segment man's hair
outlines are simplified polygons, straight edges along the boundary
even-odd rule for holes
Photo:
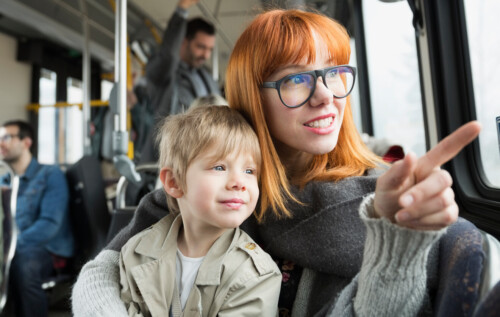
[[[189,20],[187,24],[187,28],[185,38],[189,40],[191,40],[195,37],[197,32],[201,32],[205,33],[209,35],[215,35],[215,29],[213,25],[205,20],[199,17],[197,17]]]
[[[17,126],[19,130],[19,139],[23,139],[27,137],[34,141],[34,134],[33,129],[30,124],[24,121],[20,120],[12,120],[5,122],[2,126],[2,127],[13,126]]]
[[[233,153],[247,152],[251,154],[257,166],[257,175],[260,175],[261,155],[258,139],[251,126],[239,112],[226,106],[210,106],[190,108],[187,112],[166,117],[158,131],[156,138],[160,154],[159,163],[160,168],[170,167],[178,185],[184,191],[188,190],[186,186],[186,173],[189,166],[196,157],[208,149],[213,150],[216,156],[211,158],[215,162]],[[176,199],[167,194],[167,203],[171,212],[178,212],[179,208]]]

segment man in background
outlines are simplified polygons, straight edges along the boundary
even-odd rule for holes
[[[9,298],[13,300],[16,316],[48,316],[47,296],[41,287],[43,280],[50,276],[54,271],[53,258],[57,257],[67,258],[73,256],[74,248],[74,241],[71,229],[68,210],[69,194],[67,183],[64,175],[58,167],[39,164],[30,151],[33,144],[34,136],[32,128],[28,123],[21,121],[7,121],[0,129],[0,152],[3,159],[10,167],[15,175],[19,177],[19,187],[17,199],[16,220],[18,235],[15,255],[10,269]],[[0,186],[9,186],[12,180],[10,174],[0,176]]]
[[[211,56],[215,43],[215,30],[214,26],[201,18],[194,18],[188,21],[188,9],[200,0],[180,0],[176,9],[172,16],[164,33],[162,42],[157,52],[148,62],[146,69],[146,77],[148,81],[148,85],[153,104],[156,110],[156,115],[163,117],[170,114],[175,114],[187,109],[196,98],[208,95],[220,95],[220,90],[209,72],[203,65]]]

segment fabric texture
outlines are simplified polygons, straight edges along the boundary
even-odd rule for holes
[[[19,186],[17,195],[15,219],[18,231],[16,248],[11,267],[9,286],[17,316],[47,316],[48,312],[47,296],[41,286],[43,281],[54,273],[53,256],[70,257],[74,255],[74,239],[70,222],[68,206],[69,198],[68,186],[64,175],[57,166],[40,165],[34,157],[30,162],[24,174],[19,176]],[[0,185],[10,185],[12,175],[8,174],[0,177]]]
[[[215,241],[202,262],[184,310],[185,314],[200,316],[275,316],[277,312],[277,305],[281,282],[281,274],[271,257],[258,247],[246,233],[237,228],[228,230]],[[163,316],[169,314],[174,317],[182,315],[180,299],[175,278],[177,239],[182,223],[181,216],[168,215],[150,228],[131,238],[121,250],[120,261],[120,273],[121,297],[127,307],[129,316]]]
[[[103,250],[92,260],[83,266],[76,283],[73,287],[71,299],[73,316],[78,317],[89,317],[94,316],[111,317],[128,316],[127,311],[120,297],[119,252],[110,250]]]
[[[295,188],[294,193],[304,205],[290,204],[293,217],[289,219],[275,219],[272,215],[268,216],[263,224],[257,225],[254,218],[249,218],[242,227],[251,236],[268,252],[275,258],[288,259],[314,273],[309,281],[303,278],[300,283],[309,287],[299,287],[293,310],[303,307],[306,315],[325,314],[330,307],[335,305],[338,296],[351,282],[360,271],[363,259],[364,244],[366,239],[366,228],[359,214],[359,207],[364,197],[373,191],[375,187],[376,175],[353,177],[335,183],[329,182],[312,182],[301,190]],[[165,194],[159,190],[150,194],[143,199],[131,223],[114,238],[107,248],[118,250],[131,236],[141,230],[167,213]],[[425,287],[425,283],[417,283],[417,285],[405,285],[409,288]],[[366,278],[380,278],[379,274],[367,275]],[[395,230],[393,234],[400,235],[399,230]],[[382,219],[375,222],[382,223]]]
[[[258,225],[252,216],[241,226],[254,240],[276,260],[280,260],[280,269],[303,268],[293,294],[293,316],[323,316],[327,314],[342,316],[372,312],[384,316],[388,315],[379,310],[387,307],[392,312],[400,310],[406,315],[430,316],[437,313],[441,316],[447,316],[438,309],[441,300],[454,294],[444,290],[443,297],[436,297],[440,277],[442,266],[437,264],[450,258],[441,256],[447,247],[446,241],[456,240],[451,236],[455,231],[455,227],[468,222],[462,219],[458,223],[451,226],[438,243],[433,243],[443,232],[421,232],[400,228],[381,219],[371,219],[370,193],[374,191],[376,179],[375,172],[367,176],[350,178],[337,182],[312,182],[301,190],[294,188],[294,193],[304,205],[290,204],[293,218],[277,220],[269,214],[264,223]],[[106,248],[117,251],[134,234],[158,220],[167,213],[165,195],[160,189],[143,198],[131,223],[119,233]],[[117,300],[116,296],[88,283],[80,276],[79,287],[89,292],[97,292],[103,297],[110,297],[111,301]],[[407,303],[396,294],[392,297],[394,290],[411,291],[411,303]],[[467,292],[467,286],[457,284],[455,292]],[[111,276],[106,283],[118,283],[117,276]],[[356,303],[358,296],[370,301]],[[480,273],[482,267],[478,266],[470,269]],[[458,242],[456,250],[464,250]],[[280,297],[286,296],[283,291],[287,288],[283,287]],[[78,301],[87,301],[85,297],[79,297]],[[383,294],[369,294],[375,290]],[[394,298],[395,303],[386,304]],[[366,197],[365,203],[360,207],[361,203]],[[283,273],[283,285],[286,279]]]
[[[24,175],[20,176],[16,213],[16,222],[19,231],[17,243],[17,249],[26,246],[37,246],[45,249],[49,252],[56,255],[64,257],[71,257],[74,252],[74,240],[71,228],[68,209],[69,195],[68,186],[64,175],[57,166],[41,165],[33,157]],[[10,186],[10,174],[0,177],[0,185]]]

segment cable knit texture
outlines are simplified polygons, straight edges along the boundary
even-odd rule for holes
[[[435,231],[421,231],[404,228],[394,225],[384,217],[381,221],[370,217],[373,213],[373,204],[374,194],[364,198],[360,211],[360,215],[367,228],[367,236],[361,270],[359,274],[358,287],[354,304],[354,309],[358,316],[414,316],[419,310],[422,305],[426,292],[426,265],[429,252],[433,244],[445,233],[446,229]],[[377,303],[377,305],[366,305],[366,303]]]
[[[72,312],[74,317],[84,317],[97,316],[110,317],[129,316],[123,303],[120,299],[120,294],[119,275],[119,252],[110,250],[104,250],[93,260],[89,262],[83,267],[76,283],[73,288],[72,297]]]

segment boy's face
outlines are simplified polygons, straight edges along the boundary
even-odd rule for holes
[[[257,166],[251,154],[244,151],[240,153],[233,153],[219,161],[214,161],[215,151],[210,149],[205,151],[192,161],[186,172],[186,189],[183,196],[177,199],[185,225],[189,226],[195,232],[218,231],[222,229],[234,228],[240,225],[254,210],[258,199],[259,193],[257,170]]]

